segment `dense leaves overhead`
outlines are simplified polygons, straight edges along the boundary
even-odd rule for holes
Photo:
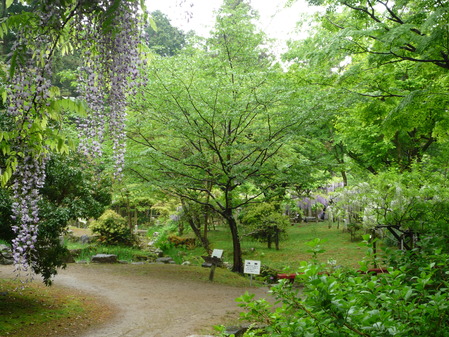
[[[394,2],[372,1],[319,1],[328,7],[327,13],[315,19],[320,23],[313,35],[304,41],[292,42],[286,58],[296,63],[290,70],[309,85],[318,85],[339,96],[338,105],[331,101],[323,109],[335,117],[333,125],[335,132],[334,144],[343,144],[345,153],[357,165],[375,174],[385,167],[398,167],[402,170],[409,170],[413,162],[420,161],[430,151],[436,151],[442,142],[447,141],[448,118],[447,107],[448,103],[446,91],[448,76],[447,72],[448,38],[445,24],[449,9],[447,3],[430,1],[400,1]]]

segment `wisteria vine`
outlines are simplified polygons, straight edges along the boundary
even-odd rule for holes
[[[138,3],[130,1],[121,1],[109,28],[112,34],[101,34],[99,27],[105,23],[101,21],[84,21],[79,23],[80,40],[84,41],[84,65],[81,69],[81,78],[79,90],[88,105],[89,111],[88,118],[78,120],[81,139],[80,150],[84,153],[95,157],[103,155],[101,145],[104,140],[104,134],[107,130],[111,136],[116,178],[120,178],[124,164],[125,144],[125,136],[124,127],[126,119],[126,105],[127,97],[133,94],[138,78],[138,68],[141,63],[138,47],[140,40],[140,19]],[[105,5],[112,5],[114,1],[110,0]],[[84,38],[87,34],[88,38]]]
[[[21,57],[11,57],[14,69],[7,92],[8,101],[7,114],[14,123],[12,129],[25,131],[16,133],[16,138],[12,142],[17,160],[16,167],[12,180],[13,202],[12,208],[13,218],[17,224],[12,228],[16,236],[12,242],[14,260],[17,272],[26,271],[30,276],[32,272],[32,258],[38,236],[40,190],[45,183],[45,171],[49,150],[44,140],[33,145],[27,138],[37,126],[42,128],[42,120],[47,117],[49,112],[53,55],[61,35],[57,35],[70,25],[74,30],[72,36],[75,40],[72,44],[80,46],[83,52],[84,66],[80,69],[79,92],[88,105],[88,116],[78,122],[80,133],[79,149],[87,155],[98,156],[102,154],[102,144],[107,130],[112,140],[113,146],[116,176],[121,178],[125,149],[125,138],[124,125],[126,117],[126,100],[136,82],[140,63],[138,48],[140,40],[140,15],[139,0],[96,0],[88,2],[82,0],[72,1],[73,6],[68,14],[66,6],[58,0],[44,0],[34,13],[38,17],[39,27],[38,34],[24,30],[18,32],[18,38],[12,50],[12,54]]]
[[[17,165],[13,178],[12,189],[13,193],[12,216],[17,224],[11,228],[16,236],[12,241],[13,255],[17,274],[20,275],[23,270],[32,279],[32,271],[30,267],[31,258],[37,239],[38,232],[39,212],[38,205],[40,198],[39,190],[43,187],[45,179],[45,165],[47,161],[44,144],[31,144],[26,138],[47,113],[47,106],[50,95],[51,81],[51,66],[47,59],[51,56],[46,53],[43,59],[38,57],[43,49],[52,42],[48,36],[41,36],[35,39],[31,39],[25,35],[19,34],[18,38],[12,49],[12,53],[23,52],[22,62],[18,61],[15,65],[15,70],[7,90],[9,101],[7,113],[14,122],[14,126],[17,130],[26,129],[30,132],[18,133],[12,145],[15,151],[23,154],[18,157]],[[34,48],[32,53],[29,48],[32,43]]]

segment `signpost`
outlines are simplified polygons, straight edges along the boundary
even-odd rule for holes
[[[252,284],[252,275],[259,275],[260,273],[261,262],[256,260],[245,260],[244,267],[244,273],[246,274],[250,274],[250,287]]]
[[[225,250],[219,249],[213,249],[213,251],[211,255],[211,257],[215,257],[221,259],[223,254],[223,251]]]
[[[218,266],[222,266],[223,262],[222,260],[223,250],[219,249],[214,249],[211,255],[212,256],[202,256],[205,262],[201,265],[204,267],[208,267],[211,268],[210,270],[209,281],[213,281],[215,269]]]

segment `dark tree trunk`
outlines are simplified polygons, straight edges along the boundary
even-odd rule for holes
[[[343,170],[342,169],[341,174],[343,181],[344,186],[348,186],[348,181],[346,171]]]
[[[201,242],[202,247],[210,254],[211,253],[210,244],[206,235],[202,235],[201,227],[201,223],[198,217],[196,222],[195,220],[195,216],[188,211],[188,208],[184,200],[181,200],[182,205],[188,222],[197,239]]]
[[[275,238],[274,236],[276,250],[279,250],[279,245],[280,237],[279,232],[280,232],[278,228],[276,226],[275,231]]]
[[[225,217],[228,223],[231,232],[233,245],[233,264],[232,271],[234,272],[243,273],[243,267],[242,254],[240,240],[238,233],[237,223],[232,213],[231,209],[225,211]]]

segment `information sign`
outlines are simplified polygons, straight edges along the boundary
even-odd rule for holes
[[[213,249],[213,251],[211,255],[211,257],[216,257],[220,259],[221,259],[223,254],[223,250],[221,249]]]
[[[247,274],[254,274],[259,275],[260,273],[261,262],[260,261],[252,260],[245,260],[244,267],[244,273]]]

